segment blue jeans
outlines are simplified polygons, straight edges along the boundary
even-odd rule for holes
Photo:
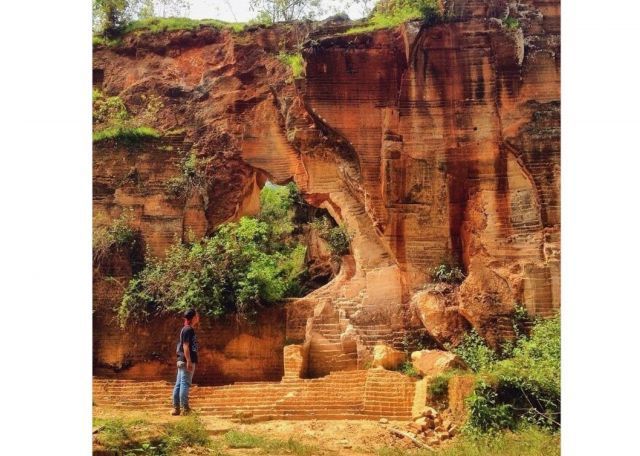
[[[182,408],[189,408],[189,389],[192,383],[193,375],[195,371],[195,363],[193,363],[191,371],[187,370],[186,365],[178,368],[176,383],[173,392],[173,405],[176,409],[182,406]]]

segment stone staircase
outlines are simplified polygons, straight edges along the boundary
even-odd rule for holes
[[[396,420],[410,419],[415,387],[414,381],[399,373],[380,369],[333,372],[323,378],[289,380],[285,382],[258,382],[238,383],[222,386],[193,386],[190,394],[191,406],[202,415],[223,418],[242,418],[248,421],[261,421],[274,419],[295,420],[317,419],[326,420],[353,419],[378,419],[383,417]],[[93,400],[96,407],[122,410],[164,413],[170,410],[173,384],[166,382],[144,382],[108,379],[93,377]]]
[[[341,312],[331,307],[327,307],[328,312],[312,317],[312,331],[309,349],[309,376],[314,377],[318,377],[326,375],[333,371],[344,371],[355,370],[357,367],[357,353],[355,346],[350,350],[344,347],[341,340],[341,335],[348,322],[346,319],[341,319]]]

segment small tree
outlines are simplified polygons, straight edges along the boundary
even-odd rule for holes
[[[320,0],[250,0],[250,9],[258,13],[258,17],[267,22],[278,22],[299,20],[305,18],[313,18],[319,10],[321,2]]]
[[[180,15],[189,10],[191,0],[93,0],[93,28],[95,33],[100,33],[108,37],[116,36],[119,29],[131,21],[137,18],[147,18],[154,17],[156,12],[156,6],[159,6],[160,12],[164,17],[167,14],[176,15]]]

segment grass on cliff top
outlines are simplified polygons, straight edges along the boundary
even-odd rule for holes
[[[122,35],[134,32],[145,32],[158,33],[167,31],[184,30],[193,30],[203,26],[209,26],[220,29],[229,29],[235,32],[240,32],[245,29],[246,23],[235,23],[222,21],[215,19],[194,19],[179,17],[157,18],[150,18],[133,21],[125,26],[122,30]]]
[[[485,456],[489,455],[498,456],[560,456],[560,433],[550,433],[533,426],[513,432],[505,432],[479,436],[462,435],[453,440],[450,444],[434,451],[424,450],[403,450],[395,448],[382,448],[377,452],[377,456]]]
[[[345,34],[350,35],[370,32],[376,30],[395,27],[405,22],[412,20],[422,20],[433,23],[442,18],[436,0],[414,0],[413,1],[395,2],[388,2],[389,5],[376,10],[365,25],[352,28],[346,31]]]
[[[130,33],[141,33],[145,32],[158,33],[181,30],[194,30],[202,26],[208,26],[220,29],[228,29],[236,33],[243,31],[247,24],[238,22],[227,22],[215,19],[195,19],[175,17],[162,18],[154,17],[133,21],[127,24],[119,30],[118,36],[110,39],[100,35],[93,35],[92,42],[94,46],[116,47],[122,43],[121,37]]]
[[[350,35],[365,33],[377,30],[395,27],[407,21],[421,18],[421,13],[417,10],[406,10],[403,15],[396,15],[376,14],[370,19],[366,25],[354,27],[346,31],[345,34]]]
[[[153,138],[157,138],[161,137],[161,133],[150,127],[144,127],[146,126],[132,128],[120,126],[115,126],[96,131],[93,134],[93,142],[95,143],[107,140],[121,141],[130,144],[134,144],[143,140]]]
[[[93,47],[94,46],[100,46],[113,47],[117,46],[121,44],[121,39],[119,38],[110,39],[100,35],[93,35],[92,40]]]

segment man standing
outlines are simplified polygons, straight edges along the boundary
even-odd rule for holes
[[[176,349],[178,370],[176,383],[173,392],[173,409],[170,415],[179,416],[181,407],[183,416],[189,414],[191,410],[189,406],[189,391],[198,358],[198,345],[194,328],[199,325],[199,316],[194,309],[189,309],[184,314],[184,324],[181,330],[178,343]]]

